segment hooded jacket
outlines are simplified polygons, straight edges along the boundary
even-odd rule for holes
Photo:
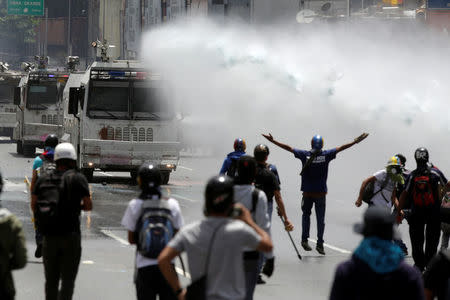
[[[17,269],[23,268],[27,262],[27,255],[25,243],[25,238],[21,223],[17,217],[4,208],[0,208],[0,288],[0,299],[14,299],[15,291],[13,279],[11,271]]]
[[[329,300],[373,300],[377,299],[390,300],[406,299],[411,300],[421,300],[425,299],[422,279],[421,274],[418,270],[404,262],[402,251],[398,246],[391,241],[384,240],[374,237],[369,237],[364,239],[348,261],[343,262],[337,267]]]
[[[234,151],[230,153],[229,153],[225,159],[219,173],[222,174],[228,173],[227,172],[231,165],[233,161],[233,160],[237,160],[242,156],[246,154],[244,151]]]

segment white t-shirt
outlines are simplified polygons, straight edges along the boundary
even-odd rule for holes
[[[243,300],[245,297],[245,279],[243,261],[243,252],[244,248],[255,250],[259,244],[261,240],[260,236],[249,226],[240,220],[233,220],[228,218],[218,217],[209,217],[205,219],[188,225],[182,228],[170,242],[168,246],[180,252],[186,252],[188,260],[189,268],[193,282],[204,275],[207,257],[207,253],[211,243],[214,230],[217,229],[216,235],[211,248],[207,273],[207,300]]]
[[[387,183],[386,181],[385,186],[382,191],[378,192],[371,200],[374,206],[381,207],[386,207],[391,209],[392,205],[392,201],[391,201],[393,190],[394,192],[395,184],[388,176],[386,170],[380,170],[373,175],[376,179],[374,185],[374,193],[380,190],[387,177]]]
[[[137,223],[139,217],[140,217],[143,200],[138,198],[130,201],[125,212],[123,217],[121,223],[128,231],[135,232]],[[184,222],[183,219],[178,201],[172,198],[167,199],[169,205],[173,219],[175,229],[178,230],[182,227]],[[136,263],[136,267],[140,268],[152,265],[157,265],[158,263],[157,259],[153,259],[147,258],[138,253],[137,252]],[[145,200],[148,201],[153,201],[151,200]],[[166,201],[165,199],[161,201]]]

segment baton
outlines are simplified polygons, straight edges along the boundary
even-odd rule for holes
[[[184,262],[180,254],[178,257],[182,268],[184,277],[186,277],[186,271]]]
[[[289,231],[287,230],[285,230],[287,233],[289,237],[296,252],[299,259],[302,260],[302,257],[299,252],[291,235]],[[285,220],[283,216],[282,216],[279,208],[277,206],[277,210],[278,214],[282,221],[283,225],[285,224]]]

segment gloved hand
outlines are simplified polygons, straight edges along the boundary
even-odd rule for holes
[[[262,273],[269,277],[273,274],[274,268],[274,256],[273,258],[267,259],[266,260],[265,264],[262,270]]]

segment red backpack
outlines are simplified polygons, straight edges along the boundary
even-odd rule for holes
[[[413,178],[413,187],[412,196],[413,202],[416,207],[426,207],[434,205],[435,203],[431,182],[431,173],[427,171],[427,173]]]

